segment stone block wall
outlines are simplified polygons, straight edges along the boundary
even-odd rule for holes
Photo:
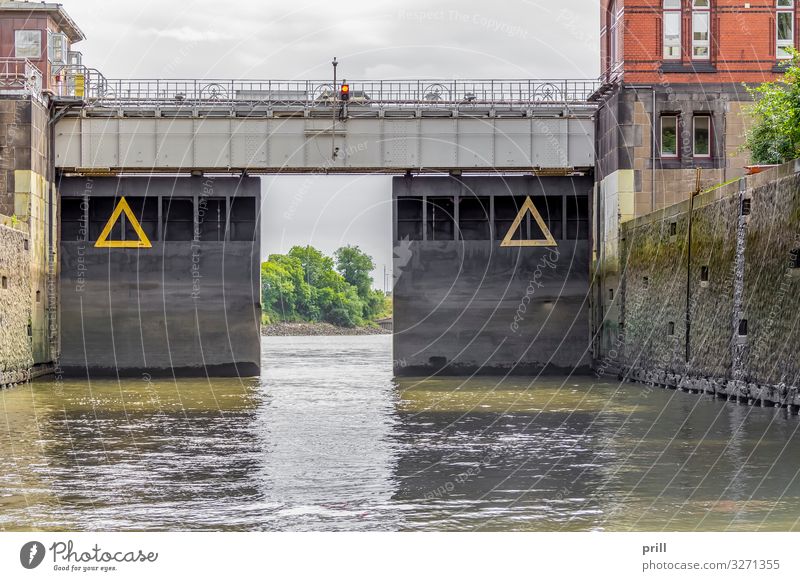
[[[29,253],[26,233],[14,228],[0,224],[0,387],[27,380],[33,363],[31,344],[27,329],[31,319]],[[4,216],[3,222],[7,221]]]
[[[621,275],[619,337],[616,361],[609,361],[607,356],[596,363],[599,369],[618,368],[623,377],[668,387],[707,392],[754,403],[800,406],[800,253],[800,160],[720,187],[696,197],[623,224],[620,230]]]

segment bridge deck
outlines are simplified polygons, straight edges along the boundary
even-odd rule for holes
[[[89,77],[84,96],[77,98],[69,93],[55,98],[63,113],[56,130],[56,166],[65,171],[91,173],[208,171],[213,172],[246,171],[253,173],[302,172],[374,172],[487,171],[565,173],[594,167],[594,104],[587,100],[599,88],[596,81],[512,80],[457,80],[349,81],[351,98],[346,105],[336,99],[331,82],[317,81],[109,80]]]

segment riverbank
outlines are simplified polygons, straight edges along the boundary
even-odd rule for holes
[[[391,331],[386,330],[376,326],[374,327],[370,326],[350,328],[336,326],[328,323],[312,323],[303,322],[299,323],[276,323],[262,326],[261,332],[263,336],[347,336],[391,334]]]

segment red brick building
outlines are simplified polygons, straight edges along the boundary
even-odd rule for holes
[[[774,78],[780,71],[780,65],[788,56],[787,47],[800,48],[798,0],[754,0],[747,2],[740,0],[605,0],[602,4],[601,58],[604,75],[609,81],[622,78],[629,83],[647,83],[668,81],[672,83],[726,83],[759,82]]]

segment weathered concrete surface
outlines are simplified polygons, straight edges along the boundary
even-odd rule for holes
[[[194,240],[164,242],[160,234],[155,236],[151,248],[95,248],[91,233],[86,240],[64,238],[61,243],[62,333],[62,367],[66,375],[139,375],[250,376],[259,374],[260,364],[260,244],[259,227],[256,221],[254,239],[247,241],[199,241],[195,224]],[[63,199],[86,196],[89,201],[116,195],[191,198],[200,209],[202,198],[212,192],[214,198],[254,197],[256,209],[261,186],[257,178],[215,178],[209,187],[206,178],[155,178],[97,178],[93,179],[65,178],[60,185]]]
[[[589,286],[589,243],[587,239],[570,240],[558,236],[557,247],[501,247],[493,222],[490,240],[420,240],[404,243],[395,233],[396,247],[394,301],[394,368],[397,375],[533,374],[546,373],[586,373],[590,371],[590,348],[588,298]],[[438,178],[395,178],[393,191],[395,198],[448,196],[453,195],[457,203],[460,196],[477,196],[497,199],[504,196],[531,196],[537,207],[542,208],[542,196],[577,196],[588,212],[591,178]]]
[[[31,314],[30,291],[30,253],[26,247],[27,233],[0,224],[0,387],[24,381],[30,377],[30,370],[34,362],[28,330]]]
[[[600,371],[619,369],[623,377],[658,385],[712,393],[757,404],[799,405],[800,363],[800,260],[800,163],[795,162],[697,196],[692,216],[691,257],[687,256],[689,202],[684,202],[621,225],[623,268],[621,328],[617,361],[606,355],[595,364]],[[688,353],[686,347],[686,314],[687,296],[689,307]],[[749,200],[752,213],[742,212],[743,200]]]
[[[50,364],[56,358],[57,350],[57,274],[50,269],[50,251],[57,250],[57,199],[53,189],[52,171],[48,162],[50,142],[49,112],[42,104],[31,98],[0,98],[0,213],[17,218],[27,229],[29,242],[30,298],[31,339],[34,364]],[[58,259],[54,258],[53,271]]]

